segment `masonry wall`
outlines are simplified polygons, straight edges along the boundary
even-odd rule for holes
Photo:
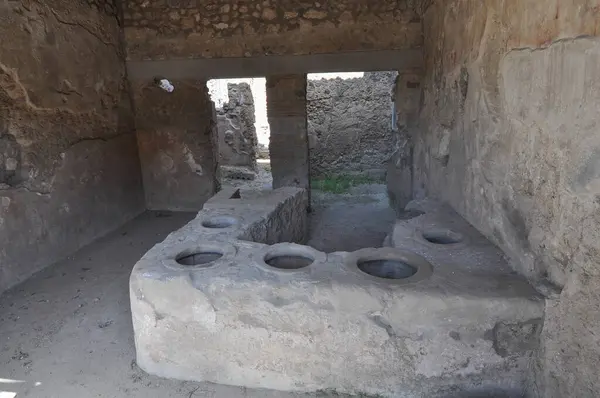
[[[600,5],[597,1],[575,0],[488,0],[434,1],[424,17],[426,64],[423,84],[424,96],[419,133],[414,135],[414,193],[416,197],[431,195],[450,202],[459,212],[505,251],[518,271],[528,276],[548,297],[542,349],[532,390],[542,397],[600,397],[600,382],[596,374],[600,364],[600,196],[600,130],[598,112],[600,105]]]
[[[309,80],[307,87],[307,112],[310,149],[310,172],[313,177],[331,174],[380,172],[382,176],[393,150],[392,113],[392,91],[396,72],[366,72],[363,78]]]
[[[128,56],[130,60],[182,58],[244,57],[270,55],[318,54],[336,52],[401,49],[417,47],[422,44],[422,33],[419,15],[415,8],[418,0],[351,0],[329,1],[267,0],[262,1],[246,0],[124,0],[124,23],[128,49]]]
[[[170,93],[159,88],[154,81],[133,81],[135,103],[136,127],[147,208],[155,210],[199,211],[203,204],[218,190],[218,147],[216,141],[217,128],[215,107],[210,98],[205,81],[185,80],[173,80],[174,91]]]
[[[116,6],[110,1],[50,0],[32,2],[24,1],[0,2],[0,142],[0,292],[23,280],[42,268],[66,256],[137,215],[144,209],[141,177],[129,95],[127,88]]]
[[[258,147],[258,140],[255,125],[255,110],[253,94],[249,83],[227,84],[229,101],[217,110],[218,149],[219,153],[219,165],[240,166],[249,167],[255,170]]]

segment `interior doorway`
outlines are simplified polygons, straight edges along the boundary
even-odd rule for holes
[[[270,166],[269,145],[270,131],[266,108],[266,80],[263,76],[258,78],[218,79],[209,80],[207,84],[211,98],[215,105],[216,113],[218,154],[220,169],[219,178],[221,185],[261,189],[272,188],[272,178]]]

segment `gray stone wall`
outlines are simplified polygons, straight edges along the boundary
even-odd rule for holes
[[[600,172],[599,163],[600,143],[598,111],[600,104],[600,16],[590,1],[506,1],[454,0],[434,2],[424,17],[426,66],[423,83],[424,95],[420,131],[414,135],[414,191],[417,196],[435,196],[447,201],[509,256],[515,269],[529,277],[548,296],[541,351],[533,391],[544,398],[600,396],[600,383],[596,373],[600,363],[600,227]]]
[[[53,0],[49,1],[13,1],[0,3],[0,139],[0,292],[23,280],[42,268],[69,255],[98,237],[116,228],[145,209],[130,98],[127,87],[116,7],[112,1]]]
[[[310,149],[310,172],[312,176],[320,176],[328,174],[357,173],[372,171],[384,171],[394,149],[392,127],[392,91],[396,72],[366,72],[363,78],[309,80],[307,88],[307,112]]]
[[[257,148],[258,143],[255,125],[255,110],[253,97],[250,85],[246,83],[233,84],[229,82],[228,87],[228,95],[229,101],[224,103],[222,107],[217,109],[217,121],[219,156],[219,165],[240,166],[244,166],[256,169]]]

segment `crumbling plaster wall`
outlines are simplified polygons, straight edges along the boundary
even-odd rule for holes
[[[270,158],[274,189],[290,186],[309,189],[310,185],[308,140],[306,110],[306,91],[307,83],[306,74],[300,75],[283,75],[267,76],[266,84],[267,96],[267,111],[271,134],[269,146]]]
[[[363,77],[348,79],[332,79],[308,80],[307,91],[307,112],[310,149],[310,176],[384,170],[393,150],[393,145],[391,95],[396,72],[366,72]]]
[[[124,20],[129,60],[180,58],[207,58],[294,54],[314,54],[351,51],[401,49],[419,47],[422,43],[422,33],[419,15],[415,8],[416,0],[351,0],[329,1],[282,0],[124,0],[125,11]]]
[[[506,252],[516,269],[534,281],[548,296],[543,345],[533,389],[543,397],[600,397],[600,382],[597,376],[600,360],[600,155],[600,41],[597,36],[600,28],[600,2],[596,0],[445,0],[434,1],[424,16],[426,66],[420,132],[414,136],[414,194],[418,197],[430,195],[449,201],[458,211]]]
[[[144,208],[139,162],[117,18],[118,11],[112,1],[56,0],[18,1],[0,2],[0,146],[0,292],[26,278],[38,270],[64,257],[140,213]]]
[[[154,210],[199,211],[202,206],[218,189],[218,148],[216,140],[216,113],[214,105],[210,98],[205,81],[187,80],[172,80],[175,90],[170,93],[159,88],[154,81],[133,81],[135,104],[136,127],[147,208]]]

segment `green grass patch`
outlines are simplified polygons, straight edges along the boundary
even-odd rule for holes
[[[338,194],[346,193],[353,187],[364,184],[380,183],[381,181],[369,176],[363,175],[339,174],[335,175],[324,176],[311,179],[311,189]]]
[[[258,163],[258,167],[261,168],[267,172],[271,172],[271,164],[269,163]]]

